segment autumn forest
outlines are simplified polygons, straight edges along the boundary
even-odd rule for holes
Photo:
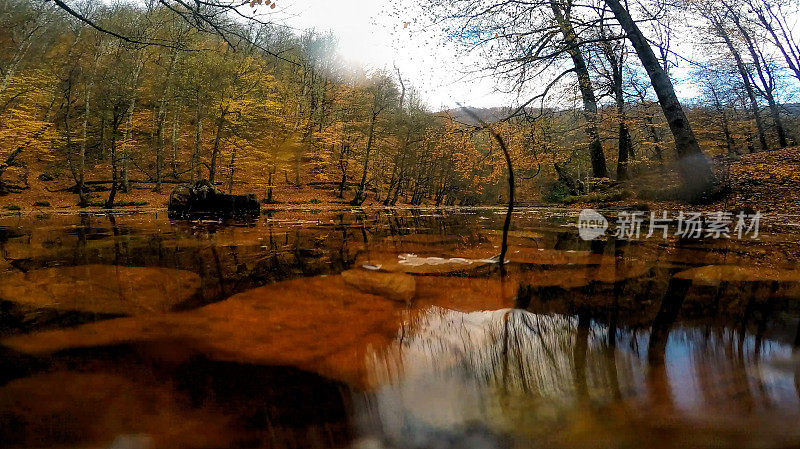
[[[718,191],[725,180],[718,167],[740,156],[795,145],[800,131],[800,49],[792,28],[797,16],[797,0],[648,0],[625,6],[616,0],[580,2],[557,0],[516,3],[460,0],[432,2],[404,26],[435,26],[460,53],[481,56],[473,73],[494,76],[500,89],[519,92],[520,101],[491,108],[452,107],[442,109],[430,104],[398,67],[364,68],[344,63],[338,55],[336,37],[321,30],[296,31],[267,20],[276,3],[211,1],[79,2],[28,0],[2,0],[0,4],[0,189],[3,204],[25,203],[26,194],[58,196],[73,205],[111,208],[143,198],[163,204],[174,185],[206,179],[227,193],[255,193],[262,203],[334,201],[352,204],[471,205],[505,202],[509,169],[514,170],[518,200],[529,203],[613,200],[631,196],[652,199],[687,194],[690,199]]]
[[[800,0],[0,0],[0,446],[10,448],[269,449],[800,448],[800,68]]]

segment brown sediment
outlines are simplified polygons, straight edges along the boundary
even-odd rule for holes
[[[32,308],[50,309],[114,315],[128,315],[151,314],[172,310],[197,294],[202,281],[198,275],[190,271],[151,267],[131,267],[93,264],[68,267],[58,267],[36,270],[25,273],[13,273],[0,278],[0,299]]]

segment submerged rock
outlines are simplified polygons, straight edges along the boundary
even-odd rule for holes
[[[415,280],[413,276],[402,273],[383,272],[364,269],[353,269],[345,271],[341,274],[345,283],[363,292],[369,293],[385,297],[393,300],[409,303],[414,296],[416,288]]]
[[[269,365],[292,365],[357,385],[369,385],[365,362],[366,352],[390,344],[399,326],[399,307],[394,301],[362,292],[345,284],[341,276],[319,276],[281,282],[242,292],[223,301],[190,311],[110,320],[65,329],[7,338],[2,343],[18,351],[33,354],[46,354],[70,348],[93,347],[139,342],[180,341],[182,349],[206,355],[211,360]]]
[[[25,273],[18,272],[0,278],[0,299],[28,308],[83,312],[113,315],[136,315],[169,311],[196,295],[201,285],[201,279],[197,274],[189,271],[151,267],[130,267],[110,265],[83,265],[68,267],[58,267],[36,270]]]
[[[673,277],[690,280],[697,284],[712,285],[717,285],[723,282],[776,282],[785,283],[800,282],[800,270],[783,270],[766,267],[750,266],[722,265],[709,265],[701,267],[693,268],[679,272]]]
[[[514,298],[517,292],[517,285],[514,281],[503,280],[498,277],[483,278],[432,276],[419,276],[417,280],[416,306],[433,305],[443,308],[465,312],[502,309],[512,307]]]
[[[505,257],[512,262],[516,262],[525,264],[546,265],[595,265],[608,264],[613,265],[616,259],[612,256],[599,254],[595,254],[588,251],[579,251],[514,247],[510,247]]]
[[[722,288],[720,296],[724,295],[726,290],[731,290],[729,293],[742,298],[750,296],[761,299],[767,299],[771,297],[800,297],[800,270],[786,270],[756,266],[718,265],[708,265],[681,271],[673,276],[677,279],[691,281],[692,285],[709,287]]]
[[[596,265],[587,265],[570,268],[555,268],[539,270],[526,271],[518,274],[518,278],[521,283],[526,283],[533,287],[560,287],[565,289],[585,286],[591,283],[613,284],[627,280],[644,276],[650,272],[651,268],[649,264],[639,261],[622,261],[615,263]]]
[[[236,195],[226,194],[215,187],[207,180],[200,180],[191,185],[180,185],[175,187],[170,195],[168,206],[169,217],[186,218],[196,216],[216,216],[220,217],[239,216],[258,216],[260,212],[260,204],[254,194],[242,195]]]

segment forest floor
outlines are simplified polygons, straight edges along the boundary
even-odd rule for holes
[[[673,210],[691,208],[726,211],[744,209],[800,216],[800,146],[784,149],[744,155],[736,161],[717,162],[717,171],[723,181],[729,188],[729,192],[716,202],[696,207],[663,194],[678,184],[677,176],[667,171],[637,177],[621,186],[628,193],[623,200],[603,192],[596,192],[579,198],[564,207],[581,209],[586,207],[601,208],[634,208],[650,210]],[[28,173],[28,189],[0,197],[0,215],[17,211],[29,212],[77,209],[77,195],[66,190],[75,183],[66,173],[48,181],[39,180],[40,172],[33,166]],[[314,207],[327,208],[349,207],[347,200],[352,196],[352,192],[345,192],[345,199],[338,198],[332,184],[305,185],[299,187],[282,180],[275,183],[273,195],[277,203],[263,207],[282,208]],[[170,193],[175,183],[164,183],[161,194],[152,190],[153,184],[136,182],[129,193],[118,192],[116,197],[117,209],[166,209]],[[234,185],[233,194],[254,193],[261,199],[266,196],[266,186],[241,182]],[[109,185],[100,185],[100,191],[92,192],[90,197],[95,206],[84,209],[88,211],[100,211],[99,203],[107,199]],[[373,193],[369,193],[363,207],[381,206]],[[554,206],[554,203],[535,202],[526,205]],[[225,190],[225,186],[219,185],[220,189]]]
[[[800,215],[800,146],[743,155],[737,160],[715,161],[715,168],[722,185],[726,187],[726,193],[711,204],[690,205],[683,201],[671,199],[669,192],[678,187],[679,183],[676,173],[655,173],[645,176],[636,177],[621,187],[627,191],[633,193],[620,200],[598,201],[585,201],[575,202],[569,206],[577,209],[591,207],[600,208],[629,208],[655,211],[684,209],[718,211],[748,210],[789,215]]]
[[[29,170],[27,183],[29,188],[0,197],[0,214],[18,211],[28,212],[78,209],[78,195],[67,190],[76,184],[68,174],[62,174],[51,180],[44,181],[38,178],[42,171],[34,168]],[[345,207],[352,196],[350,192],[345,192],[345,199],[338,198],[333,186],[329,184],[305,185],[298,187],[292,183],[282,180],[274,184],[273,197],[276,202],[272,204],[265,204],[264,207],[281,208],[290,208],[311,205],[334,207]],[[161,192],[153,191],[154,184],[136,180],[131,185],[131,190],[126,193],[118,191],[115,197],[116,210],[166,209],[170,194],[176,184],[167,180],[162,186]],[[90,201],[93,205],[80,210],[93,211],[103,210],[100,204],[107,201],[110,184],[88,185],[90,191]],[[236,182],[231,193],[238,194],[255,193],[260,200],[266,197],[266,185],[241,182]],[[370,194],[364,204],[365,207],[376,205],[374,195]],[[217,183],[217,188],[227,192],[227,183]]]

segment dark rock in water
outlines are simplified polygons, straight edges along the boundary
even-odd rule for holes
[[[187,218],[197,216],[229,217],[234,216],[258,216],[260,212],[260,204],[254,194],[244,195],[234,195],[226,194],[215,187],[207,180],[200,180],[191,185],[180,185],[175,187],[170,196],[168,210],[170,217]]]

